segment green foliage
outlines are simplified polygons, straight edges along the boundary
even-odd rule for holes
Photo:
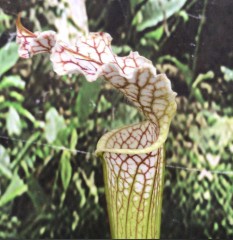
[[[176,57],[168,55],[164,55],[166,56],[163,56],[158,59],[158,63],[163,63],[167,61],[168,61],[175,65],[178,70],[180,71],[183,76],[185,76],[185,80],[188,86],[189,86],[189,88],[192,83],[193,78],[192,77],[192,71],[188,65],[189,64],[185,64],[178,60]]]
[[[16,75],[17,76],[7,76],[3,77],[3,79],[1,81],[0,86],[0,90],[6,89],[12,87],[13,87],[23,90],[25,87],[25,83],[20,77]]]
[[[101,163],[94,155],[97,141],[105,132],[115,128],[141,121],[142,117],[135,108],[118,93],[114,92],[109,85],[100,81],[89,83],[81,77],[73,76],[58,77],[53,71],[46,55],[36,56],[32,60],[18,59],[16,43],[1,42],[0,55],[0,169],[0,239],[13,238],[110,238],[108,224]],[[90,31],[110,31],[114,38],[114,51],[120,55],[126,55],[133,49],[154,62],[159,72],[165,72],[171,80],[173,87],[178,93],[177,101],[178,107],[166,145],[166,157],[167,163],[163,201],[162,238],[215,238],[224,239],[233,237],[233,189],[232,158],[233,150],[232,67],[227,66],[227,58],[211,70],[201,62],[201,70],[194,73],[192,53],[186,46],[194,42],[199,22],[190,16],[202,12],[203,1],[191,1],[197,4],[197,10],[190,8],[191,2],[174,0],[170,1],[122,1],[87,1]],[[34,23],[35,29],[55,29],[54,23],[62,14],[65,7],[61,0],[58,5],[46,0],[29,6],[27,10],[27,24],[31,23],[30,28]],[[14,18],[0,10],[0,34],[12,31],[14,24]],[[116,11],[116,4],[123,4],[118,6],[120,12]],[[230,52],[228,62],[233,62]],[[182,43],[177,37],[182,34]],[[207,25],[212,23],[206,18]],[[203,53],[199,50],[197,57]]]
[[[93,111],[93,110],[96,106],[96,102],[101,88],[100,87],[100,82],[98,81],[90,83],[88,82],[83,78],[82,79],[82,84],[80,89],[79,94],[76,100],[75,107],[80,123],[80,124],[84,124],[88,118],[88,117]]]
[[[21,134],[21,130],[22,128],[20,118],[18,112],[14,109],[16,108],[10,107],[8,112],[7,114],[6,121],[6,125],[9,137],[10,136],[11,136],[15,134],[15,135],[19,135]]]
[[[187,0],[179,0],[181,1],[173,0],[159,0],[161,1],[148,0],[142,7],[140,11],[138,11],[134,18],[133,23],[136,27],[137,31],[141,31],[147,28],[155,26],[159,23],[166,19],[170,17],[178,11],[183,7],[186,1]],[[131,0],[131,3],[134,7],[135,3],[135,0]]]
[[[63,151],[60,161],[60,165],[61,171],[60,169],[61,174],[61,178],[64,190],[67,190],[68,187],[71,179],[72,173],[72,169],[70,161],[71,155],[72,154],[68,151]]]
[[[0,176],[3,176],[9,179],[13,178],[12,177],[12,173],[10,169],[10,157],[6,149],[1,145],[0,146]]]
[[[191,237],[193,227],[197,232],[196,237],[201,236],[199,231],[203,231],[206,237],[210,237],[219,234],[220,228],[226,229],[228,237],[232,235],[232,218],[233,210],[232,208],[233,192],[232,188],[233,178],[229,160],[233,149],[233,141],[232,137],[233,131],[232,126],[232,118],[225,117],[221,117],[208,111],[200,110],[196,113],[196,108],[192,106],[193,113],[186,119],[185,115],[181,114],[176,117],[175,122],[178,127],[177,132],[184,132],[184,136],[178,134],[175,141],[174,136],[169,137],[169,144],[175,142],[175,146],[177,150],[173,152],[172,160],[168,159],[168,167],[175,166],[174,161],[178,164],[180,169],[171,169],[165,178],[165,194],[164,209],[169,208],[170,212],[164,214],[164,221],[168,221],[173,232],[176,232],[176,237],[181,237],[184,235]],[[186,226],[183,234],[176,229],[178,225]],[[176,182],[171,191],[169,190],[171,182],[174,177]],[[176,220],[176,224],[172,224],[167,220],[171,218]],[[202,230],[202,223],[206,223],[204,229]],[[171,202],[166,199],[177,199]],[[187,213],[188,209],[192,209],[188,215]]]
[[[65,125],[63,117],[59,115],[56,109],[54,108],[50,108],[47,112],[45,116],[46,121],[45,126],[45,137],[48,143],[52,143],[53,142],[57,139],[57,135],[65,128]]]
[[[18,196],[22,195],[23,193],[27,191],[27,185],[25,185],[18,175],[19,174],[15,173],[13,175],[10,183],[3,195],[1,196],[0,201],[0,207],[4,206],[4,205],[13,200]]]
[[[1,65],[0,72],[0,76],[6,72],[12,67],[14,66],[19,57],[17,52],[18,46],[19,45],[14,42],[12,42],[5,45],[5,46],[0,49],[0,59]]]
[[[221,70],[224,75],[224,79],[228,82],[233,81],[233,70],[228,68],[224,66],[221,66]]]

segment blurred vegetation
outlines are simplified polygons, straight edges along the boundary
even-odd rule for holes
[[[141,118],[136,109],[106,83],[100,80],[94,83],[87,83],[82,77],[72,76],[59,77],[53,71],[47,55],[39,55],[27,60],[18,58],[14,22],[17,12],[24,11],[23,24],[33,30],[56,29],[55,20],[61,17],[67,5],[65,0],[41,1],[15,1],[0,1],[0,232],[0,238],[110,238],[105,198],[101,162],[93,155],[98,139],[107,131],[126,124],[138,122]],[[173,88],[177,93],[178,110],[172,125],[166,145],[167,163],[164,194],[162,224],[162,238],[233,238],[233,166],[232,162],[233,146],[233,55],[232,42],[233,30],[231,26],[233,4],[231,0],[216,1],[212,0],[120,0],[116,1],[98,0],[87,0],[87,9],[90,31],[108,31],[113,37],[114,51],[120,55],[127,55],[131,49],[152,60],[160,73],[165,71],[172,82]]]

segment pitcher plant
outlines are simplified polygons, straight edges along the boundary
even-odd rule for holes
[[[105,78],[111,85],[122,93],[145,117],[145,121],[118,129],[112,131],[102,136],[97,145],[96,153],[102,160],[109,219],[112,238],[141,238],[156,239],[160,237],[161,214],[165,160],[164,155],[164,143],[167,137],[171,121],[176,111],[175,93],[171,90],[171,83],[165,74],[157,74],[156,70],[151,61],[141,56],[136,52],[131,52],[127,57],[119,57],[113,53],[111,46],[111,37],[108,33],[98,32],[79,37],[75,46],[61,41],[54,31],[37,32],[33,33],[22,26],[19,15],[16,22],[17,28],[17,42],[19,46],[19,55],[23,58],[29,58],[36,54],[45,52],[50,53],[50,58],[55,72],[60,75],[69,74],[83,74],[90,83],[101,77]]]

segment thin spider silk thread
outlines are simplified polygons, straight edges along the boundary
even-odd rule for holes
[[[213,170],[203,169],[193,168],[189,168],[181,166],[178,166],[167,164],[166,163],[166,167],[169,168],[174,168],[179,170],[183,170],[191,172],[198,172],[207,171],[205,172],[210,173],[222,175],[233,175],[233,171],[223,171]]]
[[[233,171],[226,171],[210,170],[206,169],[190,168],[181,166],[173,165],[171,163],[169,164],[165,164],[166,168],[175,169],[179,170],[183,170],[195,173],[196,172],[200,172],[205,171],[209,173],[220,175],[226,175],[230,176],[233,175]],[[54,145],[48,144],[32,141],[31,144],[44,146],[55,149],[56,150],[65,150],[73,153],[80,154],[96,156],[94,152],[90,152],[74,149],[75,150],[61,146]],[[28,141],[26,140],[14,138],[10,138],[5,136],[0,136],[1,139],[16,141],[27,143]]]
[[[50,144],[41,143],[36,141],[32,141],[31,144],[45,146],[52,148],[56,150],[64,150],[75,153],[86,154],[86,155],[89,154],[94,155],[94,151],[93,153],[91,152],[87,152],[85,151],[67,148],[63,146],[52,145]],[[30,142],[27,140],[14,138],[10,138],[5,136],[0,136],[0,138],[7,140],[17,141],[26,143]]]

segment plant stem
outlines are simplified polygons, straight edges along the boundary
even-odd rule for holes
[[[192,69],[193,75],[193,80],[194,78],[196,73],[196,69],[198,57],[199,48],[200,48],[201,35],[203,28],[203,27],[205,23],[205,16],[208,0],[204,0],[204,5],[201,16],[201,20],[199,25],[196,37],[196,45],[193,61]]]

